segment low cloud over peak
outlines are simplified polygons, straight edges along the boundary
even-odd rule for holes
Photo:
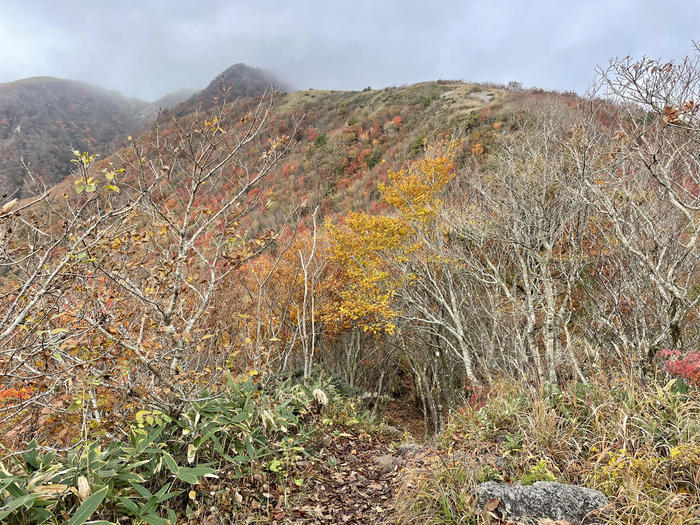
[[[218,73],[238,62],[269,69],[282,79],[299,88],[359,89],[368,85],[379,87],[440,78],[453,78],[502,82],[513,80],[546,88],[584,91],[591,80],[595,64],[604,64],[611,56],[642,55],[678,58],[687,54],[700,26],[700,11],[695,0],[674,0],[661,4],[647,0],[622,0],[613,4],[597,1],[575,4],[554,1],[524,2],[512,0],[497,3],[444,1],[426,3],[412,0],[382,2],[380,6],[365,0],[341,4],[317,1],[286,3],[264,0],[256,3],[215,0],[198,3],[156,0],[145,3],[94,2],[42,0],[30,3],[14,0],[5,0],[0,25],[0,83],[30,76],[47,75],[79,79],[151,101],[178,88],[204,88]]]

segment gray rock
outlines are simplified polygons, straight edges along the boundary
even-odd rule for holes
[[[589,488],[552,482],[539,481],[530,486],[512,485],[490,481],[480,484],[477,488],[478,503],[481,508],[494,506],[498,499],[497,512],[506,517],[515,519],[530,518],[548,518],[552,520],[566,520],[576,525],[582,524],[589,513],[608,504],[608,499],[599,491]]]
[[[395,470],[403,464],[403,460],[397,457],[389,455],[381,455],[373,458],[373,462],[379,467],[381,474],[387,474]]]
[[[399,455],[404,456],[416,455],[422,450],[421,446],[415,443],[403,443],[398,449]]]
[[[398,439],[402,437],[403,437],[403,431],[391,425],[385,425],[383,430],[386,435],[391,438]]]

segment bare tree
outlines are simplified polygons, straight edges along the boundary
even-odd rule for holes
[[[258,203],[248,196],[292,146],[291,136],[275,134],[274,93],[267,93],[255,102],[228,101],[225,95],[214,113],[157,123],[149,137],[133,140],[115,156],[120,169],[94,170],[94,157],[77,152],[76,196],[43,195],[29,202],[4,204],[0,224],[4,234],[0,262],[3,266],[4,291],[0,302],[0,357],[4,385],[24,385],[32,395],[3,410],[8,416],[33,404],[45,405],[59,395],[70,397],[76,389],[88,391],[93,405],[92,418],[100,420],[100,396],[132,396],[174,412],[206,385],[215,382],[227,356],[219,322],[213,310],[215,295],[225,289],[240,266],[263,251],[276,240],[276,233],[247,230],[246,219]]]
[[[675,63],[663,63],[649,58],[633,61],[629,58],[612,60],[608,67],[599,71],[598,91],[610,99],[621,112],[610,127],[601,130],[600,119],[591,118],[585,122],[586,140],[604,152],[605,157],[595,162],[585,158],[579,148],[574,155],[581,170],[586,172],[583,178],[590,199],[610,227],[610,240],[623,249],[616,262],[618,283],[608,282],[607,289],[612,315],[605,322],[622,333],[622,342],[636,349],[638,363],[648,369],[660,348],[689,349],[698,343],[698,316],[699,296],[695,288],[698,277],[700,218],[700,158],[698,154],[700,141],[700,109],[697,102],[700,98],[700,52],[696,46],[696,55]],[[592,105],[591,116],[606,111],[605,107]]]
[[[96,327],[90,307],[80,299],[81,292],[93,285],[94,276],[89,269],[90,252],[108,240],[119,236],[128,230],[123,221],[141,205],[140,197],[130,200],[117,199],[113,183],[114,171],[94,175],[90,170],[95,157],[75,151],[75,188],[82,194],[76,199],[53,194],[41,186],[37,195],[21,201],[4,202],[0,215],[0,277],[2,284],[0,298],[0,375],[3,388],[23,391],[14,403],[5,404],[0,411],[4,422],[29,406],[50,407],[57,397],[66,393],[66,381],[82,375],[86,367],[97,367],[109,350],[98,348],[91,352],[76,352],[74,342],[91,334]],[[88,389],[95,408],[94,389]]]

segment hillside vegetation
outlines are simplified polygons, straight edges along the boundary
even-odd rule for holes
[[[263,70],[238,64],[226,70],[201,91],[190,89],[179,89],[152,102],[126,97],[118,93],[80,82],[50,77],[34,77],[0,85],[0,194],[5,193],[18,197],[50,187],[65,179],[71,170],[71,150],[77,149],[103,155],[113,152],[129,134],[135,135],[150,127],[160,111],[173,108],[188,100],[186,109],[206,101],[213,103],[219,86],[235,84],[231,96],[249,97],[260,94],[272,86],[282,87],[282,83]]]
[[[28,184],[26,170],[20,161],[24,160],[35,177],[43,179],[48,186],[66,178],[70,170],[70,147],[102,153],[110,151],[112,142],[126,134],[137,125],[135,114],[145,108],[146,102],[128,98],[116,93],[78,82],[47,77],[37,77],[0,85],[0,191],[12,193]]]
[[[0,201],[0,431],[3,447],[0,518],[10,523],[150,523],[508,523],[497,507],[478,509],[474,488],[487,479],[522,483],[555,480],[598,488],[612,501],[590,523],[697,523],[700,512],[699,210],[700,56],[675,63],[617,60],[597,76],[602,90],[588,97],[446,80],[361,92],[311,90],[285,93],[267,90],[243,97],[215,80],[216,98],[198,95],[161,114],[150,130],[129,137],[109,157],[73,151],[73,173],[49,193]],[[247,74],[254,70],[237,64],[230,71]]]

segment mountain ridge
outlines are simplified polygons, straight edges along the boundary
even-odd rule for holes
[[[201,90],[181,88],[151,102],[124,95],[120,92],[80,81],[49,76],[35,76],[0,84],[0,193],[8,193],[20,198],[26,191],[26,165],[43,185],[50,187],[62,181],[71,169],[71,149],[79,149],[105,156],[114,151],[128,134],[140,134],[156,117],[159,111],[173,109],[185,102],[185,109],[213,101],[224,86],[230,86],[233,97],[247,97],[261,94],[271,86],[282,87],[283,83],[267,71],[238,63],[226,69]]]
[[[108,153],[114,140],[134,127],[137,123],[136,115],[146,107],[147,103],[116,92],[74,80],[42,76],[0,84],[0,190],[21,196],[25,181],[26,173],[22,162],[26,163],[32,173],[47,185],[54,184],[63,178],[70,169],[70,148],[95,151],[100,154]]]

